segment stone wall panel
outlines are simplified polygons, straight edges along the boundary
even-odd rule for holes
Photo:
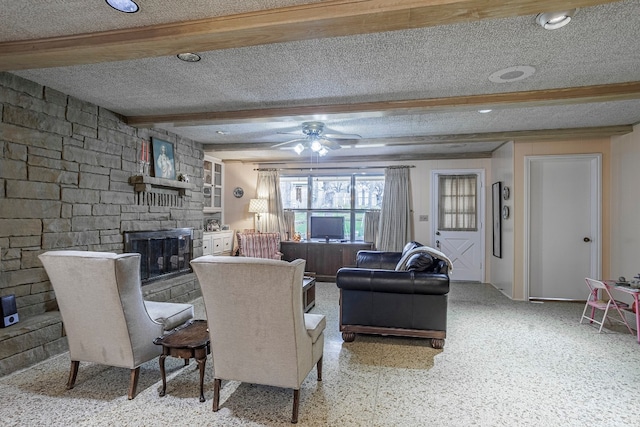
[[[63,149],[63,159],[71,162],[114,168],[120,168],[121,164],[121,158],[120,156],[104,154],[98,155],[96,152],[72,146],[65,146]]]
[[[120,228],[120,216],[74,216],[71,221],[72,231],[76,232],[81,231],[99,230],[118,229]]]
[[[0,236],[5,237],[41,235],[42,231],[42,221],[39,219],[0,219]],[[14,214],[14,218],[20,217],[19,210]]]
[[[100,243],[99,231],[85,231],[83,232],[49,233],[44,233],[42,236],[42,248],[47,250],[54,249],[61,249],[61,248],[81,250],[89,245]]]
[[[127,125],[119,114],[10,74],[0,72],[0,220],[0,242],[3,272],[0,276],[0,294],[16,294],[21,319],[19,329],[11,328],[0,329],[0,348],[11,348],[19,353],[0,355],[0,375],[43,359],[67,348],[59,317],[54,322],[61,330],[53,334],[47,333],[52,322],[32,325],[32,320],[41,316],[51,317],[51,310],[57,310],[55,295],[38,258],[42,252],[62,249],[123,252],[123,232],[184,227],[202,228],[202,145],[157,129],[139,129]],[[149,142],[155,137],[174,143],[177,170],[192,177],[197,190],[189,192],[193,197],[178,198],[175,193],[157,194],[149,199],[139,198],[128,178],[138,174],[138,158],[142,140]],[[156,300],[187,302],[200,295],[199,289],[192,277],[163,284],[164,279],[145,286]],[[5,346],[6,340],[19,336],[12,331],[24,331],[26,324],[47,337],[33,348],[15,343]],[[194,237],[194,255],[200,253],[202,233],[195,232]],[[158,199],[163,206],[156,206]]]
[[[27,170],[26,166],[24,162],[18,160],[0,159],[0,178],[10,178],[23,180],[27,180]]]
[[[71,172],[55,169],[33,166],[28,166],[28,176],[30,181],[35,181],[55,183],[77,186],[79,181],[79,176],[77,172]]]
[[[12,199],[11,203],[0,203],[0,219],[5,218],[56,218],[60,217],[61,207],[61,203],[57,201],[45,200]]]
[[[108,190],[110,184],[108,175],[102,175],[94,174],[90,173],[80,172],[79,177],[79,188],[85,188],[99,190]]]
[[[62,195],[61,200],[64,202],[78,204],[94,204],[100,202],[100,193],[96,191],[87,189],[62,188]]]
[[[72,133],[71,128],[71,124],[63,119],[58,118],[34,111],[23,108],[19,108],[11,106],[4,106],[3,119],[4,122],[42,131],[49,132],[63,136],[70,136]]]
[[[55,200],[60,200],[60,185],[53,183],[9,180],[8,180],[7,179],[6,188],[6,198],[22,199]]]
[[[61,218],[57,219],[42,219],[43,231],[44,233],[51,232],[57,233],[62,232],[67,232],[71,231],[71,219],[66,219]]]

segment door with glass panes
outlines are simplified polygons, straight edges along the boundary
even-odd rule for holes
[[[433,210],[432,214],[433,222],[433,241],[436,247],[450,258],[453,264],[453,270],[450,275],[451,280],[460,281],[484,281],[484,243],[483,226],[484,198],[482,194],[484,175],[483,171],[477,170],[463,170],[461,171],[434,171],[432,176],[433,198],[432,202]]]

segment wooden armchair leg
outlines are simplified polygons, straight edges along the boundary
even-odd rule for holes
[[[131,369],[130,378],[130,382],[128,395],[128,399],[131,400],[135,397],[138,381],[139,377],[140,367],[138,367],[134,369]]]
[[[322,357],[318,360],[317,365],[317,381],[322,381],[322,365],[323,359]]]
[[[67,390],[72,389],[74,386],[77,376],[79,365],[79,361],[71,361],[70,372],[67,385]]]
[[[298,421],[299,403],[300,399],[299,397],[300,393],[300,389],[294,389],[293,410],[291,423],[296,424]]]
[[[214,379],[214,387],[213,408],[213,412],[217,412],[219,409],[219,399],[220,395],[221,379]]]

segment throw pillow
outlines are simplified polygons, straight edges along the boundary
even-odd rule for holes
[[[448,257],[442,252],[430,247],[426,246],[421,246],[416,248],[412,249],[402,256],[395,269],[397,271],[403,271],[407,269],[406,266],[408,259],[413,255],[417,253],[426,253],[430,255],[434,258],[442,260],[447,263],[449,268],[449,272],[453,271],[453,267],[452,263]]]
[[[433,265],[433,260],[432,256],[427,253],[416,253],[409,258],[406,264],[406,269],[409,271],[418,271],[422,272],[426,270]]]

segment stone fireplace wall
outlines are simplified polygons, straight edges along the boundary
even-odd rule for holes
[[[0,74],[0,295],[15,294],[21,323],[0,331],[0,375],[66,349],[61,323],[56,319],[57,307],[54,293],[37,256],[45,251],[65,249],[122,252],[124,245],[123,231],[152,230],[190,227],[194,229],[194,256],[201,255],[203,213],[202,182],[203,151],[201,144],[153,129],[139,129],[129,126],[115,113],[8,73]],[[193,188],[175,202],[163,203],[148,202],[155,200],[177,200],[172,191],[162,188],[145,193],[136,193],[128,178],[136,173],[136,163],[142,139],[149,142],[152,136],[174,143],[176,172],[188,174]],[[191,301],[200,294],[193,273],[144,287],[145,298],[169,301]],[[17,367],[12,361],[21,360]]]

